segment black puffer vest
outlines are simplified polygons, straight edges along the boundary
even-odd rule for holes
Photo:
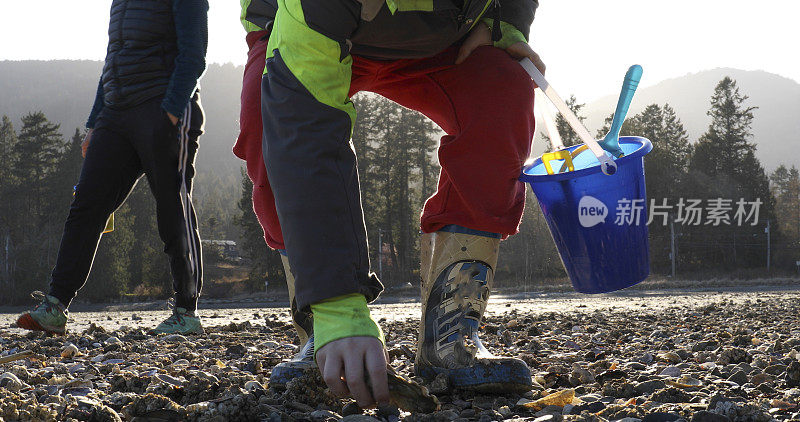
[[[174,68],[174,62],[178,52],[172,10],[172,0],[112,0],[109,30],[109,42],[102,77],[104,96],[104,104],[112,108],[122,109],[131,107],[165,94]]]

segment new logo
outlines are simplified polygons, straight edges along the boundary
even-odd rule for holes
[[[582,226],[586,228],[592,227],[600,223],[604,222],[608,214],[608,208],[604,203],[596,198],[587,195],[581,198],[578,205],[578,211],[579,221]]]

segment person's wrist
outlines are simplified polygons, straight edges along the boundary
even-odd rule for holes
[[[329,343],[343,338],[354,337],[373,337],[384,343],[383,333],[380,326],[372,319],[364,294],[354,293],[333,298],[310,305],[313,315],[315,339],[315,354],[323,347]]]

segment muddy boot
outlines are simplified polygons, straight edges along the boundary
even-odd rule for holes
[[[451,387],[489,393],[523,392],[531,390],[532,386],[530,370],[523,361],[515,358],[495,357],[486,350],[478,336],[478,331],[488,300],[497,260],[500,238],[490,233],[478,232],[456,226],[447,226],[445,230],[423,235],[421,240],[422,312],[415,368],[416,374],[429,381],[439,374],[446,374]]]
[[[281,256],[286,276],[289,293],[292,321],[293,325],[296,330],[302,345],[301,349],[292,359],[280,363],[274,367],[271,373],[269,383],[270,387],[285,388],[286,383],[292,379],[304,375],[307,371],[318,370],[314,357],[313,319],[311,312],[304,312],[297,309],[295,297],[295,281],[290,269],[288,258],[283,253]]]

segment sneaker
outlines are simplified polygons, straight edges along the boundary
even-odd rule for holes
[[[179,307],[175,307],[171,316],[158,325],[155,329],[151,330],[150,333],[154,335],[161,334],[200,334],[204,333],[200,318],[195,315],[194,311],[190,312],[183,308]]]
[[[273,368],[269,380],[269,384],[270,388],[275,387],[281,389],[286,388],[286,384],[291,380],[302,376],[310,371],[319,371],[314,358],[314,338],[312,334],[298,353],[292,359],[280,363]]]
[[[53,334],[64,335],[66,331],[67,316],[68,312],[65,306],[55,297],[47,295],[40,291],[35,291],[30,295],[40,302],[33,310],[20,315],[17,321],[17,326],[24,329],[35,331],[42,331]]]

